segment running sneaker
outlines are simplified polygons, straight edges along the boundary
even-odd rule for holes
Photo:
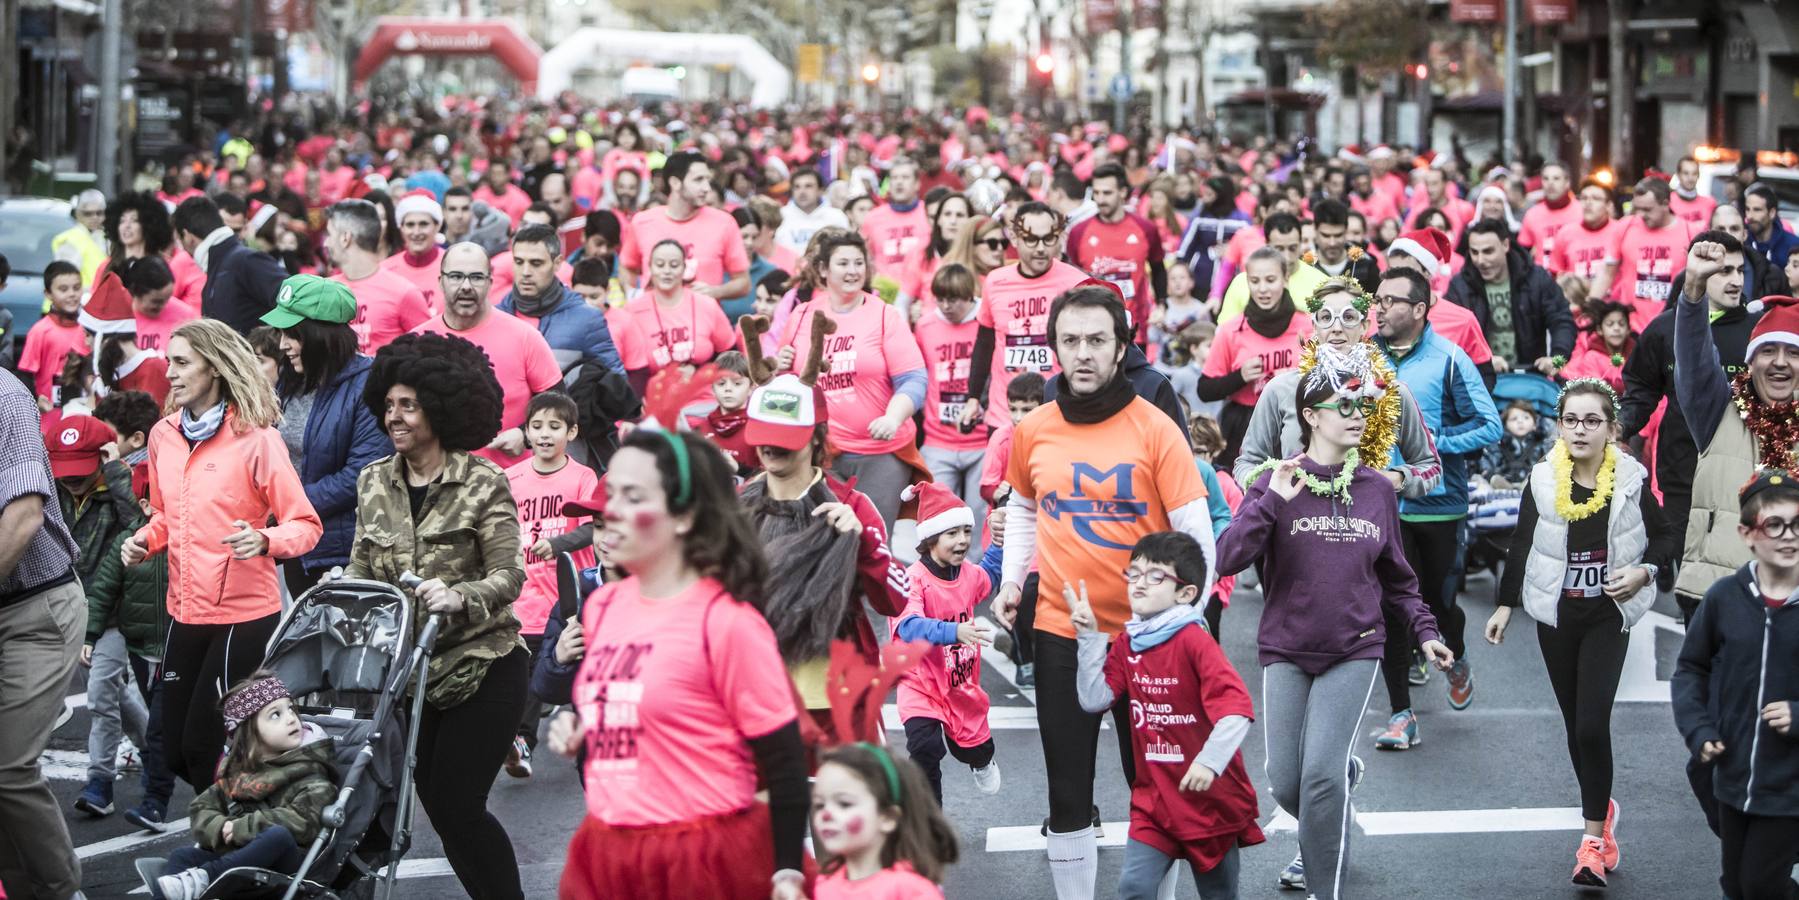
[[[1280,873],[1278,879],[1279,888],[1285,890],[1306,890],[1307,886],[1303,858],[1301,854],[1296,853],[1294,858]]]
[[[1457,658],[1447,672],[1449,705],[1456,710],[1466,709],[1471,703],[1474,690],[1474,681],[1469,663],[1465,659]]]
[[[1608,809],[1603,830],[1604,854],[1604,865],[1607,872],[1615,871],[1619,866],[1621,861],[1621,852],[1618,846],[1615,834],[1615,830],[1619,815],[1619,806],[1614,798],[1608,802]]]
[[[1409,684],[1413,686],[1422,686],[1427,684],[1430,678],[1431,670],[1429,662],[1420,650],[1414,649],[1412,653],[1412,661],[1407,673]]]
[[[1365,775],[1365,763],[1360,757],[1351,755],[1349,766],[1349,792],[1352,797],[1359,787]]]
[[[1375,742],[1377,749],[1399,751],[1407,750],[1421,742],[1417,718],[1411,708],[1392,715],[1385,731],[1376,738]]]
[[[982,794],[989,795],[997,794],[1001,787],[1001,774],[996,762],[990,762],[987,766],[979,768],[973,768],[972,771],[976,785]]]
[[[112,780],[94,778],[90,779],[73,804],[75,809],[89,816],[97,818],[108,816],[114,812]]]
[[[137,806],[125,811],[124,819],[143,830],[159,833],[166,831],[166,803],[145,797]]]
[[[516,778],[528,778],[532,776],[531,751],[523,736],[516,736],[512,746],[509,751],[504,767],[508,774]]]
[[[1034,673],[1034,663],[1022,663],[1016,669],[1015,685],[1020,688],[1034,688],[1035,684]]]
[[[115,769],[122,773],[129,771],[141,771],[142,765],[140,753],[138,749],[128,738],[120,742],[115,758]]]
[[[1577,852],[1575,864],[1571,880],[1573,884],[1594,887],[1605,887],[1607,883],[1605,876],[1604,851],[1604,842],[1602,838],[1584,834]]]
[[[195,867],[173,874],[163,876],[157,879],[157,886],[167,900],[199,900],[206,892],[211,882],[210,876],[204,868]]]

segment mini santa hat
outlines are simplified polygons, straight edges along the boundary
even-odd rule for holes
[[[116,273],[109,270],[95,287],[90,297],[82,307],[78,317],[79,324],[84,328],[101,336],[132,333],[136,332],[135,314],[131,297]]]
[[[974,527],[973,511],[957,496],[942,485],[932,482],[922,482],[907,486],[901,493],[902,501],[918,500],[916,535],[921,542],[930,540],[943,533],[962,526]]]
[[[251,235],[259,232],[279,211],[274,205],[257,202],[251,202],[251,216],[248,228]]]
[[[1451,250],[1449,238],[1443,231],[1432,226],[1403,233],[1392,242],[1388,249],[1389,260],[1395,254],[1405,254],[1419,261],[1425,268],[1428,275],[1434,277],[1450,260]]]
[[[402,222],[409,215],[415,213],[424,213],[440,225],[444,220],[442,207],[431,191],[422,188],[410,192],[400,198],[395,205],[395,219]]]
[[[1780,343],[1799,348],[1799,299],[1787,296],[1768,296],[1760,299],[1763,309],[1762,315],[1753,329],[1745,351],[1745,359],[1752,358],[1762,345],[1770,343]]]

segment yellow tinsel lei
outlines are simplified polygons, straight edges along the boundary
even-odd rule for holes
[[[1360,459],[1378,471],[1385,469],[1398,440],[1398,425],[1401,415],[1401,402],[1396,374],[1384,354],[1376,353],[1371,355],[1375,379],[1386,388],[1376,402],[1374,411],[1366,417],[1363,435],[1359,447]],[[1298,367],[1302,379],[1316,364],[1317,339],[1309,339],[1303,345]]]
[[[1593,496],[1583,503],[1577,504],[1573,502],[1572,460],[1564,442],[1557,440],[1549,455],[1555,479],[1554,492],[1556,513],[1567,523],[1577,522],[1605,509],[1609,503],[1615,487],[1616,451],[1609,443],[1605,448],[1603,461],[1597,475]]]

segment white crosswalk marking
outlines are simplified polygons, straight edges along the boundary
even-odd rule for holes
[[[166,830],[162,833],[142,831],[116,837],[77,848],[76,853],[79,859],[85,860],[120,852],[131,848],[165,839],[180,837],[185,839],[190,823],[188,817],[166,822]]]
[[[1616,698],[1617,702],[1646,702],[1671,703],[1670,682],[1657,677],[1656,643],[1658,631],[1665,630],[1684,635],[1684,629],[1675,618],[1649,610],[1630,632],[1627,650]]]
[[[1546,831],[1580,831],[1584,824],[1579,807],[1556,807],[1552,808],[1521,808],[1368,812],[1357,810],[1355,821],[1360,831],[1367,836],[1430,834],[1463,834]],[[1297,824],[1294,818],[1283,810],[1277,810],[1275,815],[1262,829],[1267,832],[1296,832]]]
[[[454,872],[447,860],[443,858],[425,858],[421,859],[406,859],[401,862],[396,877],[400,880],[435,877],[454,876]],[[141,886],[128,893],[132,895],[148,895],[148,889]]]

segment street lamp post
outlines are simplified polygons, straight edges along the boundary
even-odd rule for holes
[[[98,188],[109,197],[114,196],[119,188],[118,165],[118,146],[120,135],[122,24],[123,0],[105,0],[102,18],[99,108],[97,112],[96,171]]]

